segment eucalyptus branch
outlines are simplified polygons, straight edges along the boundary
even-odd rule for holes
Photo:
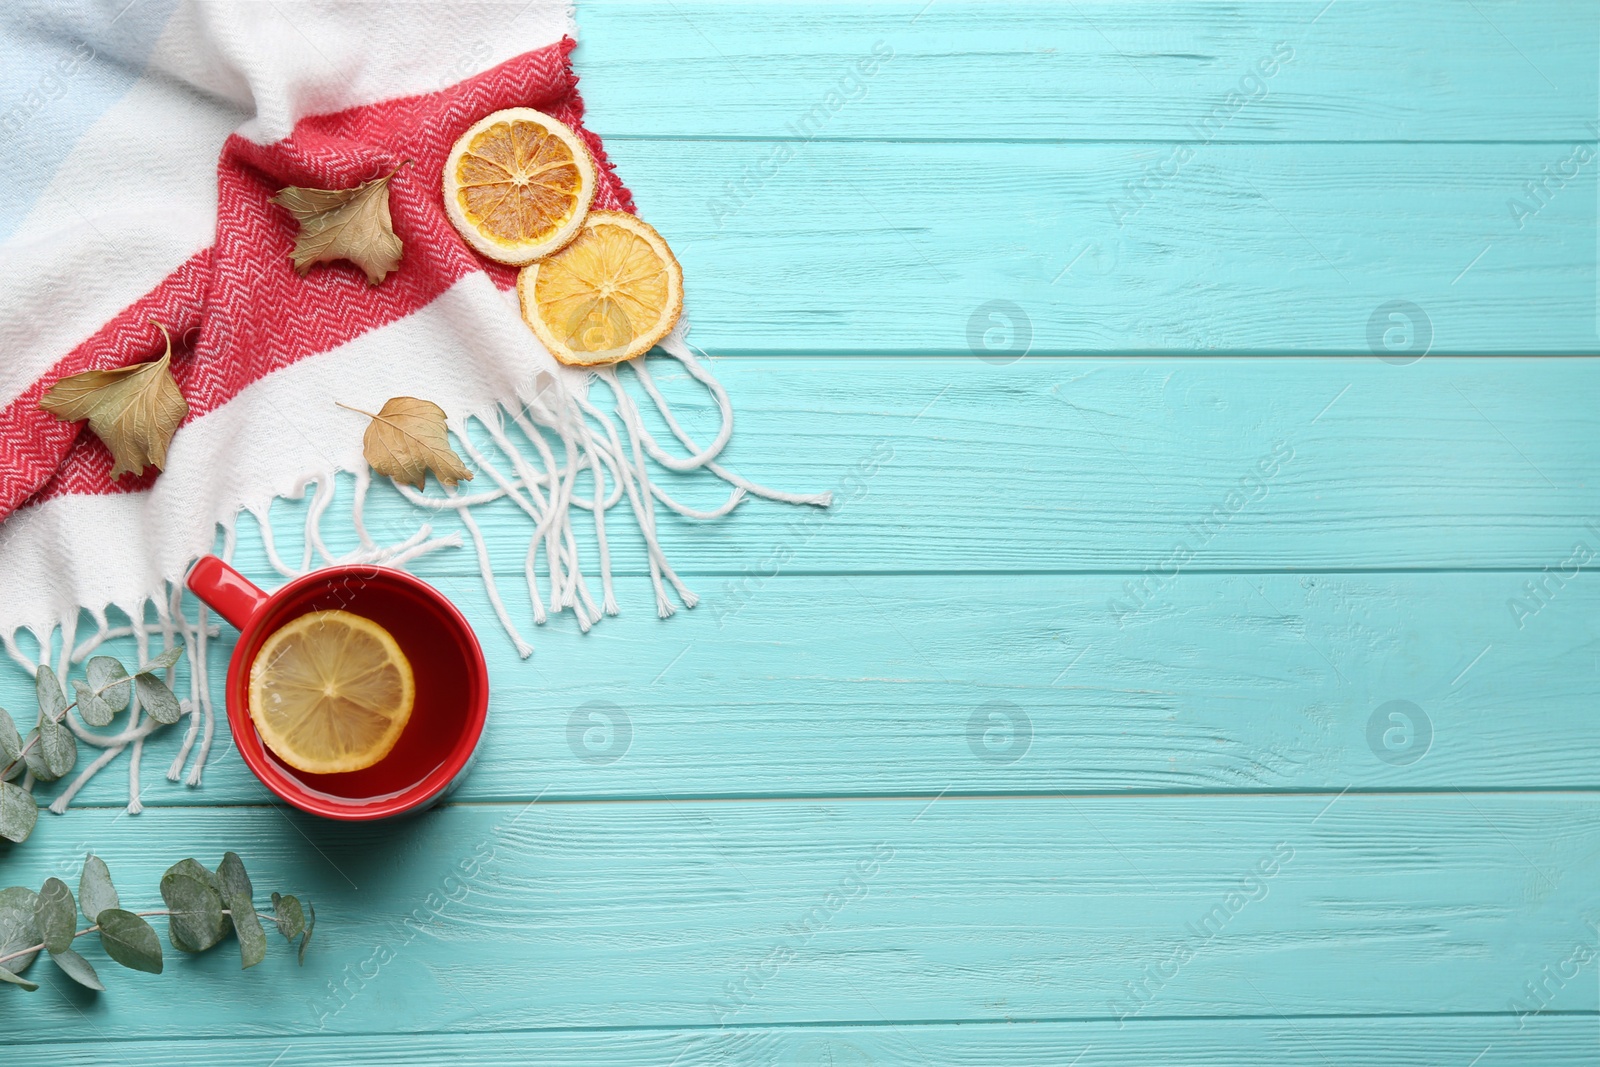
[[[0,955],[0,965],[14,959],[34,954],[48,948],[42,941],[40,944],[14,951],[5,955]],[[134,915],[141,918],[171,915],[171,909],[160,909],[156,910],[135,912]],[[75,931],[72,935],[73,939],[101,930],[99,924],[97,923],[80,930]],[[230,911],[224,910],[223,915],[231,915]]]
[[[22,746],[16,758],[11,761],[0,774],[0,779],[8,778],[18,765],[24,762],[24,757],[35,748],[41,736],[38,732],[34,730]],[[68,711],[78,707],[79,701],[75,700],[64,706],[58,715],[51,716],[50,721],[59,724],[64,721]],[[95,692],[94,696],[99,697],[110,685],[103,689]],[[41,710],[41,717],[46,714]]]
[[[85,665],[86,679],[73,680],[72,688],[77,698],[69,702],[57,674],[47,665],[41,665],[34,676],[38,710],[37,726],[23,739],[10,715],[0,707],[0,837],[18,843],[29,837],[37,821],[37,804],[28,787],[10,784],[9,779],[24,765],[34,781],[52,781],[66,775],[77,762],[77,721],[66,723],[67,716],[74,708],[87,727],[108,727],[121,710],[142,707],[154,724],[172,724],[182,718],[182,704],[158,674],[173,667],[184,652],[181,644],[168,649],[131,674],[118,660],[108,656],[93,656]]]
[[[40,944],[12,952],[6,955],[0,956],[0,964],[3,964],[13,959],[34,954],[46,948],[42,941]],[[97,929],[97,927],[93,927],[89,929]]]
[[[167,908],[134,912],[122,909],[105,863],[91,854],[85,861],[77,899],[60,879],[48,878],[37,893],[19,886],[0,890],[0,981],[36,991],[38,984],[22,976],[40,952],[46,952],[61,971],[80,984],[95,990],[104,989],[91,963],[71,947],[77,938],[96,932],[107,956],[124,967],[159,974],[163,968],[161,945],[148,917],[168,916],[168,939],[174,949],[187,953],[204,952],[234,932],[239,942],[242,967],[254,966],[266,957],[266,934],[253,901],[253,888],[239,855],[227,851],[215,872],[193,859],[185,859],[166,870],[159,887]],[[298,957],[301,963],[315,923],[314,909],[290,895],[271,894],[272,922],[289,942],[299,938]],[[74,930],[78,908],[92,925]]]
[[[118,686],[127,685],[126,678],[108,682],[96,689],[87,690],[69,704],[64,705],[57,714],[50,715],[50,720],[58,725],[65,720],[67,712],[76,708],[87,699],[99,700]],[[32,750],[39,741],[41,735],[37,732],[32,732],[17,756],[0,774],[0,779],[8,778],[18,764],[23,762],[27,753]],[[46,716],[46,711],[41,707],[41,717]],[[146,672],[136,672],[135,677]]]
[[[37,945],[14,951],[6,955],[0,955],[0,964],[16,958],[36,953],[48,947],[42,942]],[[174,915],[172,909],[158,909],[131,913],[137,917],[144,918]],[[75,931],[72,935],[73,939],[101,930],[100,924],[96,923],[81,930]],[[232,913],[231,909],[222,909],[220,914],[231,918]]]

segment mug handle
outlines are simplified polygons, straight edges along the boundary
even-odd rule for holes
[[[202,601],[220,614],[237,629],[244,630],[254,616],[269,599],[268,595],[224,561],[216,556],[206,556],[199,559],[187,575],[186,584]]]

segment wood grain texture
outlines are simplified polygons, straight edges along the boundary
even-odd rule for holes
[[[570,618],[534,632],[535,658],[517,662],[480,589],[468,581],[451,591],[489,647],[493,683],[490,719],[475,767],[455,796],[463,800],[1098,793],[1600,788],[1592,754],[1600,744],[1600,676],[1575,667],[1573,649],[1600,648],[1600,584],[1584,575],[1561,588],[1520,627],[1507,605],[1528,577],[1499,574],[1180,575],[1139,610],[1117,576],[782,577],[661,623],[650,611],[631,611],[582,636]],[[142,778],[146,805],[261,803],[269,796],[241,763],[224,730],[199,791],[164,780],[184,727],[174,725],[147,745]],[[120,805],[128,795],[124,761],[92,782],[79,804]],[[101,815],[44,816],[37,833],[44,842],[78,839],[75,822]],[[0,674],[0,704],[22,708],[30,695],[19,671]],[[220,680],[234,638],[230,631],[213,649],[211,669]],[[629,601],[649,603],[647,582],[631,578],[619,591]],[[1416,705],[1395,722],[1379,709],[1397,699]]]
[[[1025,360],[1002,367],[970,359],[717,359],[715,367],[738,412],[727,461],[744,476],[790,491],[833,490],[839,502],[827,511],[751,500],[720,521],[700,524],[662,515],[667,558],[685,575],[740,579],[779,568],[785,573],[1141,571],[1167,564],[1181,542],[1194,549],[1191,569],[1268,569],[1543,568],[1565,560],[1588,523],[1600,518],[1600,487],[1591,474],[1600,457],[1590,400],[1600,386],[1600,362],[1550,359],[1432,360],[1399,367],[1373,359],[1261,360]],[[508,598],[518,597],[531,523],[507,501],[487,506],[480,521]],[[440,532],[459,528],[454,518],[423,515],[386,486],[374,491],[367,513],[376,536],[401,541],[430,518]],[[683,421],[701,441],[716,436],[717,410],[663,360],[655,369]],[[624,573],[647,574],[643,551],[624,507],[607,520],[615,565]],[[676,476],[656,468],[662,484],[697,508],[721,505],[728,487],[710,476]],[[414,564],[419,575],[477,577],[471,549],[428,556]],[[274,507],[280,551],[298,564],[305,504]],[[333,507],[326,528],[336,551],[356,547],[345,494]],[[248,515],[239,561],[251,573],[271,574]],[[715,596],[723,581],[691,580],[698,593]],[[1280,448],[1277,472],[1263,477],[1258,464]],[[650,611],[652,602],[635,600],[624,609]]]
[[[1596,352],[1596,148],[1533,215],[1513,215],[1509,202],[1529,200],[1522,186],[1572,155],[1567,144],[1026,144],[653,142],[617,143],[609,153],[635,185],[640,209],[673,245],[686,273],[686,307],[697,343],[711,352],[970,353],[968,325],[988,301],[1007,300],[1026,314],[1035,353],[1122,355],[1235,353],[1371,355],[1368,322],[1391,300],[1416,304],[1430,321],[1432,353],[1501,354]]]
[[[52,984],[8,1013],[6,1047],[28,1064],[384,1064],[393,1063],[1137,1065],[1590,1065],[1596,1058],[1595,932],[1600,800],[1594,768],[1599,595],[1575,546],[1600,551],[1594,360],[1526,357],[1596,353],[1598,11],[1566,0],[1186,0],[861,4],[589,1],[576,58],[592,126],[686,269],[689,315],[740,415],[729,464],[781,489],[837,491],[829,513],[751,502],[714,525],[664,520],[664,548],[705,603],[658,622],[630,522],[611,523],[624,615],[580,636],[569,617],[535,630],[521,573],[529,529],[508,506],[482,516],[500,591],[538,652],[519,662],[493,620],[470,550],[425,557],[416,569],[461,604],[485,638],[495,698],[481,759],[450,804],[386,826],[334,826],[270,806],[222,737],[202,790],[162,782],[177,727],[144,753],[145,813],[125,815],[126,756],[23,846],[0,845],[0,885],[69,878],[90,849],[107,858],[125,900],[155,907],[160,871],[179,857],[244,853],[259,891],[297,890],[318,905],[319,932],[301,971],[278,939],[263,966],[241,973],[231,945],[149,977],[120,970],[87,945],[110,988],[96,997]],[[381,486],[367,512],[375,536],[400,541],[426,520]],[[704,440],[715,434],[715,408],[662,367],[681,419]],[[305,502],[274,507],[279,549],[298,564]],[[263,586],[279,583],[247,518],[238,561]],[[662,483],[698,507],[722,502],[718,485],[668,475]],[[337,551],[354,547],[345,482],[325,530]],[[0,703],[30,706],[19,674],[4,673]],[[231,633],[211,650],[218,681]]]
[[[1095,0],[995,3],[914,0],[844,4],[813,0],[778,4],[599,0],[581,5],[578,62],[593,124],[611,143],[628,138],[747,138],[1027,140],[1175,140],[1211,134],[1231,91],[1249,99],[1219,130],[1224,139],[1260,142],[1405,140],[1593,140],[1597,99],[1596,35],[1600,12],[1565,0],[1475,0],[1469,7],[1449,0],[1339,0],[1249,0],[1243,3]],[[1294,56],[1260,87],[1239,84],[1282,41]],[[855,64],[874,59],[874,44],[893,53],[866,74]]]
[[[280,941],[265,964],[242,974],[231,950],[171,960],[161,977],[119,973],[114,993],[91,999],[46,992],[9,1020],[9,1040],[31,1046],[92,1025],[124,1038],[251,1036],[789,1023],[1371,1014],[1508,1013],[1530,983],[1594,940],[1600,797],[1572,795],[1453,794],[1438,796],[972,799],[769,802],[456,805],[392,824],[331,824],[261,808],[160,809],[114,823],[94,836],[126,902],[151,891],[169,860],[151,842],[210,859],[241,847],[258,889],[297,889],[317,905],[319,936],[300,972]],[[1544,994],[1550,1011],[1593,1011],[1594,961]],[[32,885],[67,862],[61,851],[21,847],[7,865]],[[205,1012],[171,1012],[184,1002],[205,1003]]]
[[[1281,1067],[1327,1067],[1328,1063],[1396,1067],[1431,1067],[1480,1059],[1480,1067],[1589,1067],[1595,1055],[1592,1019],[1544,1014],[1520,1022],[1514,1017],[1181,1020],[1135,1021],[1121,1027],[1105,1022],[999,1023],[988,1025],[897,1022],[850,1026],[758,1027],[730,1033],[699,1029],[466,1032],[442,1034],[130,1041],[96,1040],[28,1048],[29,1062],[40,1067],[80,1067],[114,1062],[125,1067],[164,1067],[190,1060],[218,1067],[262,1067],[263,1052],[282,1056],[275,1067],[328,1063],[359,1067],[433,1067],[441,1062],[492,1063],[512,1067],[723,1067],[734,1063],[756,1067],[991,1067],[996,1064],[1069,1064],[1078,1055],[1077,1067],[1146,1067],[1153,1063],[1217,1067],[1234,1064],[1272,1064]]]

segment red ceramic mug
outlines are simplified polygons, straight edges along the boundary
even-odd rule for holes
[[[441,592],[405,572],[368,565],[336,566],[306,574],[268,595],[219,558],[210,555],[195,563],[186,583],[197,596],[241,631],[227,671],[226,709],[235,743],[246,765],[276,795],[303,811],[335,819],[369,821],[424,807],[446,793],[467,770],[486,718],[489,687],[485,659],[469,623]],[[415,690],[414,710],[394,748],[379,762],[358,772],[312,775],[288,766],[263,745],[248,709],[250,667],[268,636],[305,613],[337,608],[366,617],[388,629],[413,667]]]

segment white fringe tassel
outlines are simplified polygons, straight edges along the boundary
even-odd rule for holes
[[[715,462],[731,439],[734,415],[725,390],[694,356],[681,326],[659,346],[711,394],[721,415],[718,434],[701,447],[677,421],[642,358],[628,364],[686,456],[668,453],[647,429],[638,406],[622,387],[615,367],[599,368],[590,378],[607,384],[620,423],[550,375],[539,375],[534,396],[508,415],[537,455],[533,460],[509,436],[502,411],[478,420],[513,469],[499,470],[471,441],[466,423],[453,427],[462,450],[496,487],[471,494],[448,488],[441,498],[395,483],[404,498],[426,509],[455,512],[472,542],[490,604],[521,658],[534,652],[513,623],[495,581],[488,548],[472,509],[508,497],[533,523],[523,568],[535,625],[570,608],[582,632],[618,612],[605,514],[626,496],[643,537],[659,617],[675,613],[668,587],[685,609],[699,602],[666,560],[659,541],[656,505],[693,520],[711,520],[730,513],[749,495],[798,505],[829,506],[832,494],[788,494],[750,482]],[[189,724],[166,776],[199,787],[217,725],[207,677],[208,641],[220,635],[205,606],[196,604],[193,619],[184,612],[184,589],[175,583],[161,596],[141,604],[126,626],[111,627],[103,610],[89,610],[97,632],[76,644],[78,617],[61,620],[57,673],[62,679],[110,640],[133,637],[141,664],[149,660],[152,633],[159,634],[163,651],[182,641],[189,672],[188,696],[180,702]],[[428,523],[399,543],[380,547],[365,526],[365,500],[372,480],[365,467],[357,469],[350,512],[360,547],[337,557],[329,550],[320,527],[335,497],[336,480],[332,472],[307,477],[296,488],[296,498],[312,490],[299,566],[292,566],[279,554],[272,535],[271,502],[252,507],[269,565],[289,579],[322,565],[364,563],[400,567],[427,553],[464,544],[459,532],[437,537]],[[50,810],[60,815],[96,773],[130,747],[128,814],[142,812],[141,759],[145,739],[160,726],[140,706],[136,689],[130,703],[128,725],[118,733],[97,733],[70,712],[66,723],[80,741],[101,750],[51,802]],[[700,511],[678,501],[651,480],[646,457],[673,472],[708,471],[730,486],[728,498],[718,507]],[[589,512],[593,518],[601,598],[597,607],[584,571],[573,526],[574,508]],[[37,660],[22,653],[14,633],[0,634],[6,652],[30,674],[51,660],[55,633],[32,633],[39,643]],[[222,557],[231,561],[238,539],[232,522],[225,529]],[[576,494],[576,478],[586,469],[594,481],[592,496]],[[560,456],[551,448],[546,432],[560,440]],[[32,790],[33,776],[25,774],[21,787]],[[175,668],[165,672],[169,686],[174,682]]]
[[[216,719],[208,677],[208,641],[221,633],[205,605],[196,603],[194,617],[185,614],[183,586],[170,583],[163,596],[141,603],[126,626],[111,627],[103,610],[92,609],[87,613],[96,624],[96,633],[76,644],[78,617],[64,618],[59,626],[60,648],[56,670],[65,685],[72,671],[110,641],[133,637],[139,664],[151,659],[151,636],[160,635],[162,652],[182,641],[189,677],[188,696],[179,703],[189,723],[177,754],[167,771],[168,780],[177,782],[188,766],[186,785],[198,788],[215,739]],[[272,541],[269,505],[255,511],[268,561],[286,577],[296,577],[323,563],[369,563],[394,566],[441,548],[461,546],[459,534],[434,538],[428,524],[400,543],[382,548],[373,539],[364,524],[363,507],[371,476],[358,471],[351,512],[361,544],[357,550],[336,558],[330,554],[319,526],[334,498],[335,480],[331,474],[307,479],[299,488],[300,495],[315,482],[315,494],[308,510],[305,548],[298,569],[285,564]],[[124,751],[130,751],[127,813],[137,815],[144,809],[141,770],[144,740],[162,726],[143,711],[135,688],[129,704],[127,726],[118,733],[98,733],[70,711],[65,723],[81,742],[100,751],[48,805],[51,811],[61,815],[90,780]],[[14,634],[0,635],[7,653],[32,675],[39,665],[50,663],[56,633],[31,631],[39,646],[37,661],[23,654]],[[231,523],[225,530],[222,557],[232,561],[238,533]],[[166,670],[165,681],[173,686],[178,667]],[[23,787],[32,790],[32,775],[23,778]]]
[[[510,416],[537,457],[536,461],[510,437],[501,412],[478,420],[513,469],[502,471],[474,445],[465,422],[453,428],[464,453],[497,487],[469,494],[448,488],[440,498],[397,483],[405,498],[422,507],[456,511],[473,542],[486,592],[496,615],[524,659],[534,650],[514,626],[495,582],[487,547],[471,509],[507,497],[534,523],[523,567],[535,625],[545,623],[550,616],[570,608],[581,630],[587,631],[604,616],[618,614],[605,513],[626,495],[644,539],[658,615],[664,618],[676,612],[669,590],[686,609],[699,601],[673,570],[661,548],[656,517],[657,504],[689,519],[710,520],[728,514],[750,495],[793,504],[828,506],[832,494],[789,494],[751,483],[715,462],[733,435],[733,412],[725,390],[694,356],[680,327],[660,347],[710,392],[720,412],[720,430],[708,446],[699,446],[676,419],[642,359],[629,363],[670,432],[689,453],[680,457],[666,452],[647,429],[637,404],[620,385],[616,367],[601,368],[591,377],[610,388],[622,433],[612,417],[546,374],[539,377],[536,394]],[[672,472],[709,471],[731,486],[727,500],[711,510],[697,510],[675,499],[650,479],[646,456]],[[592,513],[602,602],[597,606],[582,568],[573,527],[574,508]],[[576,478],[586,469],[594,480],[593,496],[586,498],[575,493]],[[557,457],[545,434],[559,438],[563,455]]]

